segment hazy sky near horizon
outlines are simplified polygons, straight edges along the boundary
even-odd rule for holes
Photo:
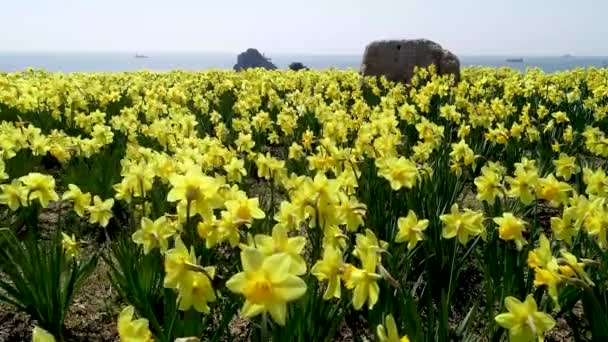
[[[407,38],[430,38],[459,55],[559,55],[568,53],[576,55],[608,55],[608,26],[606,20],[608,1],[599,0],[329,0],[290,1],[286,0],[221,0],[217,1],[187,0],[3,0],[0,10],[0,51],[136,51],[140,53],[166,51],[202,51],[235,53],[252,46],[266,53],[313,54],[361,54],[368,42],[378,39]]]

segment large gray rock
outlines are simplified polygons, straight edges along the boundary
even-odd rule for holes
[[[278,68],[267,58],[263,55],[257,50],[252,48],[250,48],[237,56],[237,64],[234,65],[234,70],[238,71],[250,68],[262,68],[270,70],[274,70]]]
[[[384,76],[391,81],[407,83],[411,80],[415,66],[422,67],[427,67],[434,63],[439,74],[454,74],[457,82],[460,78],[460,63],[458,58],[454,54],[432,41],[424,39],[417,39],[415,40],[392,40],[376,41],[371,43],[366,47],[361,68],[361,74],[364,76]]]
[[[303,64],[304,63],[298,62],[293,62],[289,65],[289,69],[295,71],[303,70],[307,70],[310,69]]]

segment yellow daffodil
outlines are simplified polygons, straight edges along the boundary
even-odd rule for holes
[[[132,236],[132,240],[137,244],[143,244],[144,254],[148,254],[153,248],[159,248],[161,252],[165,252],[168,247],[168,239],[173,236],[176,232],[173,226],[169,222],[165,216],[162,216],[154,221],[146,217],[142,218],[140,227]]]
[[[294,229],[298,226],[299,221],[303,219],[301,216],[301,210],[296,206],[291,203],[286,201],[282,201],[277,212],[274,217],[275,222],[276,220],[276,225],[289,230]]]
[[[118,324],[117,328],[119,337],[121,342],[152,342],[153,340],[151,332],[148,326],[148,320],[144,318],[133,319],[133,317],[135,310],[133,306],[128,306],[122,310],[118,318]]]
[[[86,208],[90,205],[91,201],[91,193],[82,193],[79,187],[73,184],[68,185],[69,190],[63,193],[62,200],[69,200],[73,201],[74,210],[80,217],[84,217]]]
[[[30,202],[33,200],[38,199],[41,207],[46,208],[49,202],[58,200],[60,198],[55,191],[55,179],[51,176],[33,172],[20,178],[25,188],[27,201]]]
[[[260,234],[255,236],[255,243],[258,249],[266,256],[270,256],[279,253],[284,253],[290,261],[290,273],[300,276],[306,273],[306,263],[304,259],[301,255],[306,244],[306,238],[302,236],[288,237],[286,229],[279,226],[275,226],[272,231],[272,235],[270,236]]]
[[[485,229],[482,222],[483,214],[472,211],[468,211],[460,212],[458,204],[454,203],[452,206],[449,214],[440,215],[440,219],[443,223],[442,237],[446,239],[457,237],[459,242],[464,245],[468,242],[471,237],[477,236],[485,234]]]
[[[112,208],[114,204],[114,199],[111,198],[104,201],[98,196],[96,194],[93,199],[93,204],[87,207],[86,209],[89,213],[89,222],[95,224],[93,223],[98,223],[100,226],[105,227],[108,225],[109,221],[113,216],[112,212]]]
[[[236,158],[232,158],[228,164],[223,167],[227,174],[227,180],[238,183],[241,182],[242,177],[248,175],[244,167],[244,161]]]
[[[183,213],[192,216],[199,214],[204,217],[210,216],[214,209],[221,207],[223,203],[221,197],[219,196],[221,184],[217,179],[204,175],[201,170],[190,166],[184,175],[176,174],[170,177],[170,182],[172,187],[167,196],[168,202],[179,202],[181,205],[181,209],[189,210],[189,213]]]
[[[585,264],[578,261],[577,257],[571,253],[564,249],[560,251],[562,258],[561,260],[565,265],[560,266],[560,272],[565,275],[569,277],[577,277],[581,279],[591,286],[596,286],[587,274],[584,269]]]
[[[555,320],[548,314],[537,310],[537,305],[532,295],[528,295],[523,303],[519,300],[513,297],[507,297],[505,300],[505,306],[508,312],[499,314],[495,318],[496,322],[502,327],[509,330],[509,336],[511,341],[516,342],[530,342],[538,340],[542,340],[545,332],[551,329],[556,325]]]
[[[413,210],[409,210],[407,217],[400,217],[397,222],[398,226],[398,231],[395,238],[395,242],[406,242],[409,244],[407,246],[409,250],[413,249],[420,240],[421,242],[424,238],[424,232],[427,228],[429,224],[429,220],[425,219],[419,221],[416,214]]]
[[[62,244],[64,252],[71,258],[73,258],[77,257],[80,253],[80,245],[73,234],[70,236],[62,232]]]
[[[575,174],[579,172],[580,170],[579,166],[576,163],[576,157],[571,157],[564,153],[560,153],[559,158],[553,161],[556,171],[556,175],[562,178],[567,181]]]
[[[549,295],[555,303],[558,303],[558,291],[557,287],[561,283],[562,279],[559,273],[559,268],[557,260],[552,254],[550,242],[543,233],[540,237],[540,246],[529,252],[527,261],[529,266],[534,270],[535,277],[534,280],[534,286],[538,287],[543,286],[547,287]]]
[[[511,213],[505,212],[501,217],[497,217],[492,220],[498,225],[499,235],[500,239],[507,241],[514,241],[518,250],[521,250],[526,243],[527,245],[527,240],[523,237],[523,233],[525,230],[525,225],[526,223],[522,220],[516,217]]]
[[[521,162],[514,164],[516,168],[514,174],[515,177],[506,177],[505,179],[510,186],[510,190],[506,193],[511,197],[517,198],[523,203],[527,205],[532,203],[536,198],[535,194],[539,178],[537,169],[534,160],[528,160],[527,158],[523,158]]]
[[[503,193],[503,187],[501,183],[501,178],[500,174],[488,168],[483,168],[482,173],[479,177],[475,178],[474,183],[477,188],[477,193],[476,198],[480,201],[485,201],[489,203],[487,204],[493,205],[495,201],[496,197],[500,197]]]
[[[27,195],[27,189],[22,185],[20,181],[15,179],[9,184],[4,184],[0,185],[0,191],[1,189],[0,198],[0,204],[4,204],[8,206],[12,211],[16,211],[21,205],[27,205],[26,201]]]
[[[358,228],[364,225],[364,220],[366,212],[367,206],[364,204],[358,201],[353,197],[349,197],[342,193],[340,195],[340,204],[338,208],[340,219],[346,226],[347,230],[352,232],[357,231]]]
[[[250,318],[265,312],[269,313],[273,320],[280,325],[284,325],[287,318],[287,303],[300,298],[306,291],[306,285],[304,281],[295,275],[289,272],[291,263],[286,254],[276,254],[266,257],[257,249],[247,248],[241,251],[241,262],[243,271],[233,276],[227,281],[226,285],[230,291],[242,294],[245,298],[245,303],[241,311],[245,317]]]
[[[573,221],[569,210],[564,210],[562,217],[551,217],[550,222],[551,229],[554,235],[557,240],[561,240],[565,242],[569,245],[572,243],[572,238],[578,233],[578,229],[575,226]]]
[[[377,238],[373,231],[370,229],[366,229],[364,234],[356,234],[356,245],[354,250],[352,254],[360,259],[366,254],[374,254],[379,256],[381,252],[385,251],[388,246],[388,243]]]
[[[379,274],[375,272],[378,264],[378,253],[372,252],[374,253],[359,253],[358,257],[361,261],[362,267],[361,269],[351,265],[345,280],[345,284],[348,289],[354,289],[353,294],[353,306],[356,310],[360,310],[367,301],[367,309],[372,309],[379,299],[380,288],[377,282],[383,277]]]
[[[413,187],[418,177],[418,171],[415,163],[410,160],[403,157],[396,158],[394,157],[383,161],[379,169],[378,174],[389,181],[391,188],[396,191],[404,187],[408,189]]]
[[[179,284],[178,289],[179,294],[178,299],[180,310],[186,311],[192,307],[198,312],[209,313],[210,311],[209,302],[215,302],[216,296],[211,281],[215,276],[215,267],[209,266],[201,268],[200,270],[191,270],[187,272],[188,276],[186,280]]]
[[[164,264],[165,270],[164,287],[169,288],[176,288],[180,284],[188,283],[188,280],[190,265],[196,265],[196,256],[192,247],[189,252],[180,237],[176,237],[174,248],[168,250],[165,255],[165,260]]]
[[[554,206],[558,206],[566,203],[569,193],[572,189],[570,185],[564,182],[559,181],[551,174],[545,178],[539,179],[539,185],[537,189],[538,198],[546,200],[550,202]]]
[[[315,263],[310,272],[320,281],[328,281],[326,289],[323,296],[324,299],[337,298],[341,298],[341,289],[340,274],[344,264],[342,254],[340,250],[331,245],[325,245],[323,252],[323,258]]]
[[[391,313],[385,317],[384,321],[384,325],[381,324],[377,326],[376,333],[380,342],[411,342],[407,336],[400,337],[398,332],[397,325]]]
[[[589,168],[583,168],[583,181],[587,186],[585,192],[590,195],[606,196],[608,193],[608,178],[606,175],[604,170],[602,169],[593,170]]]
[[[234,219],[234,220],[243,225],[250,225],[254,219],[261,219],[265,218],[265,213],[260,209],[259,204],[259,198],[248,198],[243,196],[239,198],[227,201],[225,203],[227,210],[231,215]]]

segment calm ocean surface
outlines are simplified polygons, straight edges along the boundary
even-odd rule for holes
[[[231,69],[236,61],[236,54],[210,53],[168,53],[148,54],[149,58],[136,58],[133,54],[123,53],[0,53],[0,72],[11,72],[24,70],[29,67],[51,71],[72,72],[95,72],[104,71],[108,72],[142,70],[165,71],[179,69],[186,70]],[[462,66],[480,66],[501,67],[506,66],[523,71],[529,67],[538,67],[547,72],[552,72],[580,67],[608,67],[608,57],[523,57],[524,62],[506,62],[507,56],[459,56]],[[288,55],[271,55],[272,62],[280,68],[285,69],[292,62],[298,61],[313,69],[325,69],[329,68],[346,69],[350,68],[359,69],[362,57],[358,55]]]

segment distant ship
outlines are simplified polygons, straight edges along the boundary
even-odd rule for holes
[[[141,54],[136,53],[135,56],[135,58],[148,58],[148,56]]]
[[[522,63],[524,61],[523,58],[509,58],[505,60],[507,61],[505,62],[518,63]]]
[[[573,58],[573,55],[569,54],[565,54],[565,55],[560,56],[563,58]]]

